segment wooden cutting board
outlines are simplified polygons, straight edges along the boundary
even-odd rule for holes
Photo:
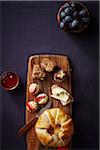
[[[30,83],[34,82],[34,80],[32,78],[32,73],[33,65],[35,64],[39,64],[43,58],[49,58],[51,60],[55,61],[57,66],[61,67],[62,68],[67,71],[68,69],[69,71],[68,77],[67,75],[65,79],[63,82],[59,83],[54,81],[52,77],[54,75],[51,73],[47,73],[47,76],[45,80],[43,81],[39,81],[40,87],[42,92],[47,93],[49,97],[49,99],[51,98],[50,95],[49,90],[47,89],[49,89],[51,85],[55,83],[64,88],[72,94],[71,87],[71,75],[70,70],[71,70],[68,58],[66,56],[56,55],[36,55],[29,57],[28,65],[27,80],[27,82],[26,97],[26,101],[28,101],[32,99],[32,96],[30,95],[28,90],[29,88]],[[27,150],[49,150],[50,148],[46,147],[41,145],[36,136],[34,129],[34,128],[35,127],[31,128],[28,132],[26,136]],[[72,104],[68,104],[67,106],[62,106],[60,102],[54,99],[53,98],[53,103],[52,107],[59,107],[64,109],[64,111],[70,115],[72,115]],[[35,113],[31,113],[26,110],[26,122],[27,124],[29,120],[37,114]],[[67,145],[68,149],[69,149],[70,145]],[[53,150],[54,149],[52,147],[51,149]],[[54,150],[57,150],[55,148]]]

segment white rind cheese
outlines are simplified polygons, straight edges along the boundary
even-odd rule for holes
[[[66,105],[72,101],[70,98],[70,96],[69,92],[66,91],[68,90],[62,89],[64,88],[57,86],[59,85],[53,85],[51,88],[51,97],[56,99],[59,100],[61,100],[59,101],[63,104],[61,105]]]

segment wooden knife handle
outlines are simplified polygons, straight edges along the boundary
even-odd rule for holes
[[[35,117],[31,120],[25,125],[20,129],[19,130],[17,134],[17,136],[20,136],[24,134],[33,126],[34,126],[38,118],[36,117]]]

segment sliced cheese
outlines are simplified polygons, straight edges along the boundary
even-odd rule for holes
[[[52,92],[51,97],[61,101],[62,105],[65,105],[69,103],[68,100],[69,102],[70,95],[66,90],[61,87],[57,86],[58,85],[53,85],[52,88]]]
[[[60,93],[61,92],[67,93],[66,92],[66,90],[58,86],[57,86],[53,88],[52,89],[52,94],[55,95]]]
[[[62,96],[52,95],[50,96],[54,98],[62,101],[65,102],[69,99],[69,95],[65,94]]]

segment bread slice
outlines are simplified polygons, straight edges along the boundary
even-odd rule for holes
[[[72,102],[73,102],[73,98],[68,91],[61,87],[55,84],[51,86],[51,97],[55,99],[60,100],[60,102],[63,104],[61,105],[66,105]]]

